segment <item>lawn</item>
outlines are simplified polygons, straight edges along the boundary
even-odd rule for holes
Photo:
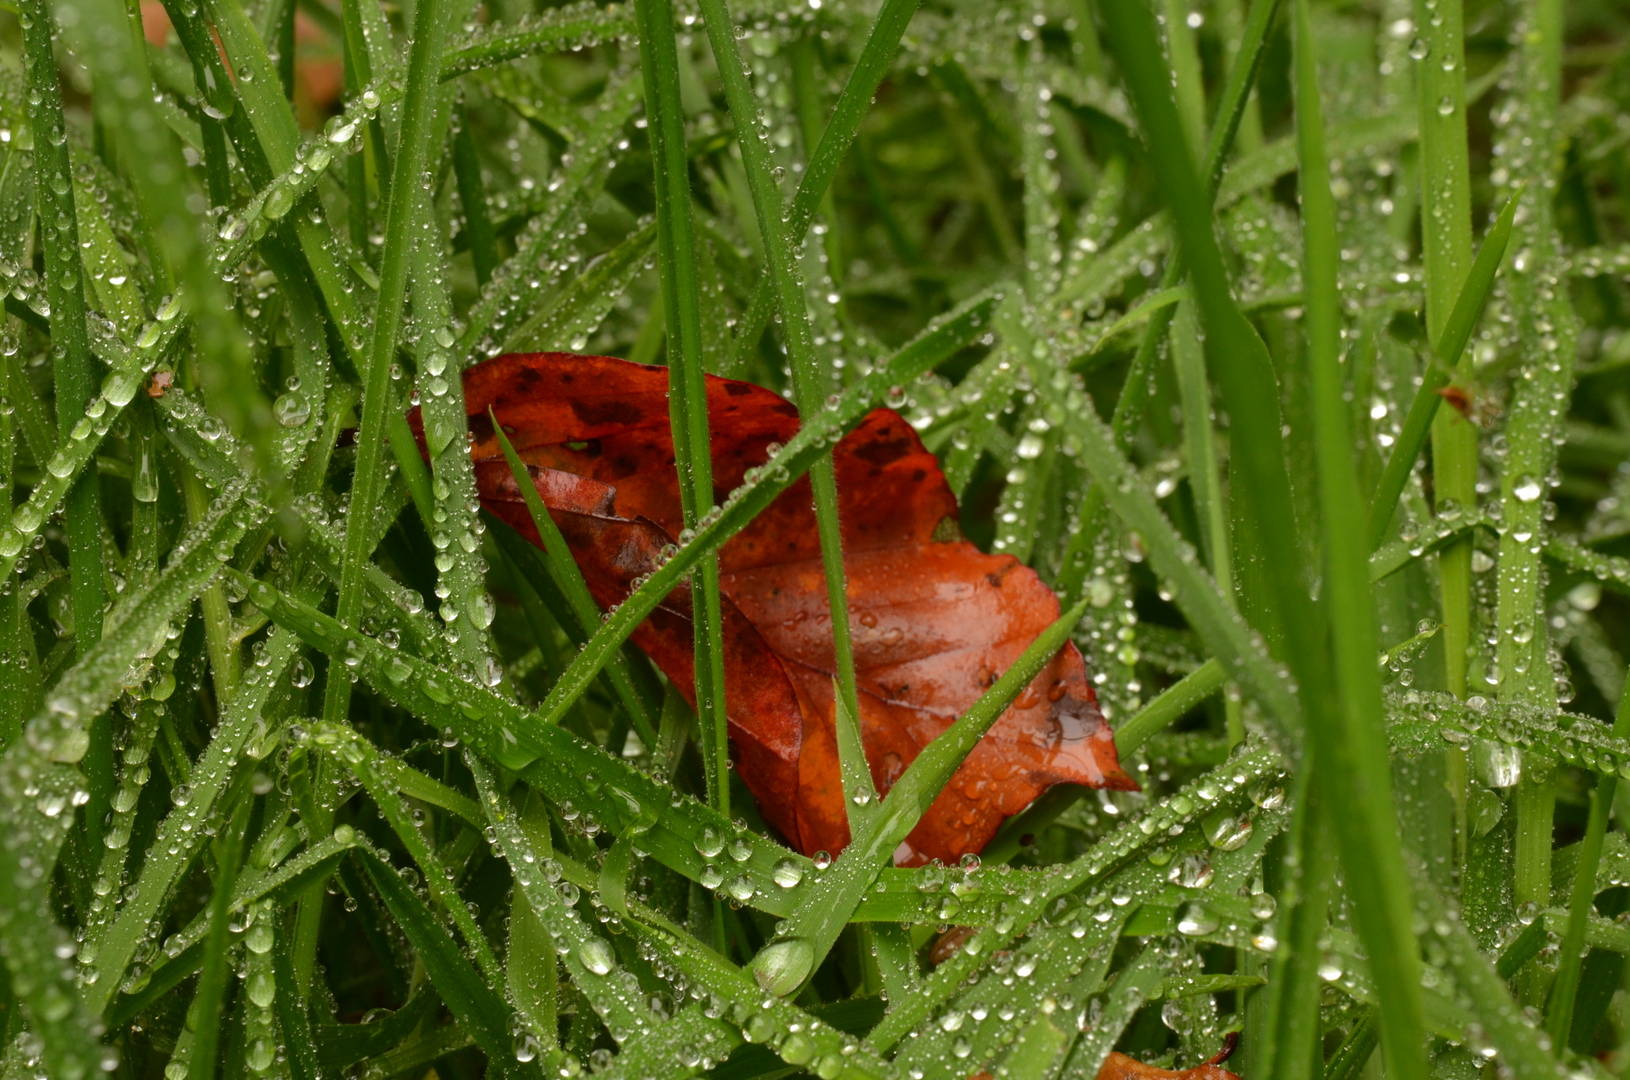
[[[755,1077],[1131,1080],[1220,1058],[1244,1080],[1608,1080],[1630,1067],[1630,689],[1630,10],[1607,0],[633,0],[3,0],[0,13],[0,719],[0,1078]]]

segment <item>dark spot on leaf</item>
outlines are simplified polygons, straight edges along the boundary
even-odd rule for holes
[[[902,437],[872,440],[854,448],[852,452],[855,456],[876,466],[883,466],[900,459],[912,451],[911,442]]]
[[[646,415],[639,407],[625,400],[606,398],[583,399],[574,397],[569,403],[576,417],[585,424],[595,426],[611,424],[634,424]]]

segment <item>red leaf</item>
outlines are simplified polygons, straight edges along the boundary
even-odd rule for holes
[[[923,747],[953,722],[1060,612],[1056,598],[1032,571],[1009,556],[983,554],[955,533],[956,501],[935,459],[899,414],[878,408],[834,448],[865,749],[876,786],[885,794]],[[489,407],[523,459],[598,603],[608,607],[627,598],[632,580],[653,570],[683,526],[667,400],[667,369],[607,358],[554,353],[499,356],[464,373],[479,493],[486,508],[537,543],[538,537],[490,426]],[[802,852],[839,851],[849,841],[835,739],[830,620],[808,479],[800,479],[720,551],[727,708],[736,766],[764,816]],[[1055,782],[1127,789],[1137,786],[1118,766],[1110,730],[1097,707],[1082,657],[1068,644],[982,740],[894,857],[908,866],[980,851],[1001,824]],[[769,389],[709,376],[707,388],[716,502],[798,430],[797,409]],[[692,630],[688,589],[676,589],[632,636],[694,705]]]

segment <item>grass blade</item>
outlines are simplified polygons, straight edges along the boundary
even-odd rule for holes
[[[1431,430],[1441,398],[1440,392],[1448,383],[1493,291],[1495,277],[1507,246],[1521,194],[1511,197],[1485,238],[1434,350],[1435,363],[1429,364],[1413,400],[1403,426],[1371,502],[1368,529],[1371,551],[1379,548],[1385,537],[1399,498]]]
[[[434,95],[440,67],[445,18],[442,0],[426,0],[415,10],[418,27],[409,55],[408,86],[402,107],[401,134],[395,162],[385,226],[386,239],[367,362],[357,443],[357,465],[351,493],[352,507],[365,513],[379,502],[384,483],[383,452],[388,413],[399,409],[388,376],[399,338],[412,259],[409,249],[428,210],[419,179],[429,161]],[[362,613],[364,566],[371,553],[367,548],[369,529],[347,529],[337,611],[340,622],[355,626]],[[332,722],[345,721],[350,697],[350,681],[342,676],[329,679],[323,717]]]
[[[1381,1003],[1383,1046],[1389,1067],[1402,1072],[1421,1067],[1422,1003],[1415,991],[1421,974],[1411,915],[1410,885],[1404,867],[1383,728],[1377,641],[1360,494],[1353,456],[1342,357],[1336,214],[1326,150],[1315,41],[1307,0],[1294,0],[1296,100],[1304,238],[1304,278],[1307,297],[1307,349],[1324,554],[1324,580],[1333,654],[1333,685],[1338,701],[1310,731],[1314,752],[1307,780],[1322,792],[1339,792],[1336,826],[1345,866],[1364,867],[1364,880],[1348,882],[1356,903],[1365,906],[1354,920],[1369,952],[1372,977],[1390,989]],[[1296,958],[1303,986],[1312,986],[1316,956],[1308,948]],[[1286,1060],[1279,1075],[1297,1075],[1303,1064]],[[1304,845],[1328,844],[1318,831],[1308,831]],[[1303,861],[1318,866],[1318,856],[1308,851]],[[1324,725],[1330,721],[1340,724],[1339,734]],[[1322,924],[1322,912],[1310,913]],[[1318,898],[1317,884],[1308,895]]]
[[[65,441],[84,417],[84,406],[95,394],[85,322],[87,310],[79,261],[79,232],[62,99],[53,49],[56,23],[44,0],[31,0],[21,12],[33,131],[40,133],[34,150],[35,188],[45,260],[45,286],[49,303],[58,432]],[[74,484],[65,498],[76,648],[84,653],[101,637],[104,603],[100,484],[93,478]]]
[[[398,875],[393,868],[373,857],[363,856],[359,859],[368,879],[415,950],[437,992],[463,1028],[487,1054],[489,1063],[505,1075],[541,1076],[537,1066],[517,1063],[505,1020],[509,1012],[502,997],[487,985],[475,968],[453,944],[432,912]]]
[[[711,448],[702,338],[702,304],[694,233],[674,13],[670,0],[636,0],[654,174],[662,306],[666,322],[670,378],[670,417],[685,524],[692,529],[714,508]],[[716,557],[703,558],[692,581],[695,660],[694,688],[711,804],[727,815],[730,806],[727,707],[723,657],[722,614]]]

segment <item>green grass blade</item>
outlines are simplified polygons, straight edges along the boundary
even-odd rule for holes
[[[1439,340],[1471,264],[1471,204],[1465,76],[1464,10],[1461,0],[1416,1],[1413,21],[1419,44],[1412,47],[1411,56],[1420,51],[1424,60],[1414,65],[1420,145],[1419,184],[1426,315],[1429,340]],[[1472,642],[1470,545],[1462,542],[1441,552],[1438,560],[1447,689],[1462,697],[1468,692],[1467,651]],[[1434,502],[1440,509],[1452,503],[1465,510],[1476,506],[1477,430],[1453,413],[1439,410],[1432,426]],[[1464,862],[1467,785],[1465,756],[1453,748],[1447,752],[1450,791],[1456,807],[1456,834]]]
[[[75,952],[71,939],[57,921],[47,886],[65,835],[73,823],[71,800],[83,781],[76,770],[47,762],[32,761],[19,742],[0,761],[0,797],[6,798],[8,826],[0,846],[0,955],[9,970],[11,989],[33,1034],[43,1042],[41,1055],[48,1069],[58,1075],[94,1076],[103,1066],[103,1051],[98,1041],[96,1012],[83,1001],[75,982],[75,969],[66,958]]]
[[[1588,923],[1597,891],[1597,869],[1600,864],[1604,840],[1619,778],[1613,771],[1602,772],[1590,799],[1585,836],[1581,842],[1569,899],[1567,920],[1558,952],[1558,962],[1546,1010],[1546,1030],[1555,1048],[1567,1047],[1571,1035]],[[1630,694],[1623,694],[1618,703],[1613,734],[1622,739],[1630,739]]]
[[[0,532],[0,574],[9,575],[28,546],[49,519],[53,508],[66,498],[71,503],[80,478],[84,477],[109,430],[133,399],[143,378],[168,356],[181,328],[172,308],[170,322],[151,324],[156,333],[144,333],[137,341],[148,341],[149,345],[130,350],[112,341],[105,343],[105,352],[117,358],[118,364],[103,381],[101,389],[85,406],[54,452],[44,462],[46,468],[23,505],[13,509],[8,527]],[[102,612],[99,606],[95,626],[101,627]],[[101,544],[99,531],[97,557],[100,566]],[[82,647],[89,648],[95,641],[86,639]]]
[[[398,875],[394,868],[366,855],[359,860],[369,880],[415,950],[436,990],[463,1028],[487,1054],[490,1065],[505,1075],[541,1076],[536,1065],[527,1066],[516,1061],[506,1021],[509,1011],[503,999],[454,945],[430,909]]]
[[[65,441],[85,416],[84,406],[96,393],[85,324],[87,310],[79,259],[79,234],[61,88],[57,78],[53,44],[56,23],[44,0],[32,0],[23,11],[23,31],[32,129],[39,134],[33,155],[36,193],[45,261],[45,288],[49,304],[58,432]],[[94,478],[75,484],[65,498],[76,649],[83,653],[100,638],[105,602],[102,558],[100,485]]]
[[[276,982],[275,1004],[279,1029],[286,1049],[288,1067],[292,1080],[319,1080],[321,1069],[318,1046],[315,1039],[306,1002],[296,979],[287,935],[279,933],[272,951],[272,959]]]
[[[1224,168],[1231,151],[1264,55],[1269,32],[1281,0],[1263,0],[1253,5],[1243,38],[1233,61],[1206,148],[1204,175],[1207,192],[1214,201],[1221,189]],[[1148,300],[1150,319],[1117,399],[1111,423],[1122,453],[1129,452],[1131,439],[1142,421],[1152,387],[1151,379],[1159,347],[1164,340],[1174,312],[1163,304],[1154,308],[1155,301],[1180,285],[1186,269],[1180,256],[1168,257],[1159,292]],[[1065,598],[1076,599],[1087,577],[1087,565],[1101,530],[1102,491],[1089,488],[1080,513],[1081,526],[1073,533],[1062,560],[1058,586]],[[1081,302],[1082,284],[1091,279],[1091,270],[1065,281],[1060,296]],[[1125,252],[1126,274],[1145,257],[1134,249]],[[1100,264],[1112,266],[1119,261],[1107,255]],[[1117,249],[1138,234],[1133,233],[1115,245]],[[1225,578],[1223,583],[1231,592],[1232,586]],[[1119,328],[1119,321],[1104,336]]]
[[[488,208],[488,203],[470,117],[466,114],[461,117],[454,139],[453,159],[469,248],[478,285],[485,287],[498,263],[496,240]]]
[[[153,845],[137,877],[135,895],[121,906],[117,915],[101,934],[89,938],[98,969],[106,973],[84,989],[87,1006],[95,1013],[104,1013],[118,992],[127,968],[147,937],[153,919],[158,915],[197,853],[202,837],[195,825],[198,815],[208,814],[223,795],[236,772],[235,767],[262,714],[275,682],[282,679],[298,654],[300,643],[293,633],[279,632],[268,637],[265,655],[269,661],[232,701],[215,735],[200,756],[190,778],[188,806],[174,808],[157,827]]]
[[[1136,472],[1116,446],[1110,428],[1099,419],[1091,402],[1077,394],[1068,399],[1064,423],[1076,453],[1093,477],[1095,490],[1103,491],[1109,507],[1141,538],[1151,565],[1172,592],[1174,602],[1208,648],[1242,687],[1261,702],[1271,717],[1287,731],[1295,731],[1301,724],[1302,706],[1286,686],[1281,673],[1203,568],[1197,565],[1192,547],[1177,534]]]
[[[1117,729],[1115,737],[1117,752],[1121,757],[1128,757],[1135,753],[1151,738],[1223,687],[1227,679],[1226,668],[1213,658],[1162,693]]]
[[[1341,345],[1341,307],[1338,279],[1339,250],[1313,28],[1307,0],[1294,0],[1297,132],[1300,146],[1309,379],[1324,554],[1324,590],[1328,607],[1337,703],[1315,722],[1310,736],[1314,751],[1307,782],[1333,797],[1335,823],[1345,866],[1364,869],[1348,886],[1356,907],[1355,922],[1369,953],[1372,978],[1390,989],[1381,1001],[1383,1044],[1389,1068],[1404,1072],[1421,1068],[1422,1032],[1419,961],[1384,736],[1374,608],[1370,589],[1363,509],[1353,456]],[[1317,958],[1306,951],[1298,958],[1303,986],[1313,986]],[[1301,1062],[1283,1061],[1280,1076],[1298,1075]],[[1329,843],[1319,832],[1308,832],[1305,844]],[[1339,723],[1339,736],[1326,724]]]
[[[559,968],[555,944],[546,926],[522,888],[512,893],[512,910],[505,960],[510,995],[517,1012],[545,1052],[558,1050]],[[535,858],[549,858],[553,854],[549,818],[540,801],[528,799],[519,814],[519,827]]]
[[[1550,479],[1557,460],[1557,438],[1572,388],[1578,324],[1567,290],[1552,284],[1562,259],[1556,214],[1551,197],[1562,163],[1563,146],[1555,129],[1561,97],[1563,6],[1546,0],[1534,0],[1522,8],[1525,33],[1517,53],[1508,137],[1533,146],[1511,180],[1532,196],[1513,233],[1522,260],[1515,260],[1508,284],[1522,367],[1520,378],[1514,379],[1505,434],[1508,442],[1500,483],[1502,511],[1493,655],[1480,680],[1502,698],[1550,709],[1557,698],[1557,681],[1549,666],[1550,643],[1544,611],[1541,554],[1548,526]],[[1518,786],[1513,899],[1518,904],[1549,904],[1556,786],[1552,765],[1542,758],[1529,761]],[[1518,975],[1523,1004],[1542,1005],[1546,979],[1536,965]]]
[[[442,61],[441,78],[446,81],[463,74],[539,53],[562,51],[631,36],[636,32],[635,12],[629,4],[598,5],[590,3],[576,3],[532,13],[516,26],[495,22],[452,44]]]
[[[1091,1030],[1077,1041],[1063,1075],[1068,1080],[1085,1080],[1097,1076],[1102,1064],[1149,993],[1161,980],[1161,968],[1152,950],[1147,948],[1119,972],[1113,988],[1104,1000],[1103,1011]]]
[[[560,348],[581,349],[631,283],[644,272],[658,234],[655,223],[640,228],[623,240],[586,272],[573,280],[554,301],[513,332],[501,348],[503,352],[551,351]]]
[[[1489,1042],[1498,1050],[1501,1060],[1522,1080],[1548,1080],[1558,1074],[1558,1063],[1539,1043],[1540,1034],[1524,1020],[1523,1014],[1495,967],[1457,915],[1448,911],[1437,891],[1422,869],[1415,873],[1420,910],[1434,937],[1442,944],[1459,989],[1469,1000]]]
[[[1265,595],[1257,602],[1281,631],[1291,667],[1308,696],[1311,735],[1329,743],[1332,705],[1320,687],[1333,676],[1321,637],[1310,629],[1327,624],[1308,597],[1291,500],[1272,364],[1260,340],[1233,303],[1228,276],[1212,231],[1209,209],[1184,149],[1181,129],[1164,80],[1154,28],[1148,12],[1131,3],[1115,0],[1104,7],[1122,69],[1136,99],[1158,176],[1191,269],[1197,306],[1207,335],[1207,350],[1231,419],[1233,490],[1266,568]],[[1425,1075],[1416,964],[1407,893],[1397,860],[1384,858],[1387,845],[1397,845],[1396,828],[1380,816],[1392,812],[1383,787],[1366,790],[1362,815],[1343,815],[1342,847],[1353,864],[1373,868],[1378,875],[1361,882],[1375,893],[1354,912],[1375,960],[1395,965],[1400,989],[1382,1005],[1388,1064],[1400,1078]],[[1347,679],[1360,679],[1350,646],[1337,650],[1338,671]],[[1369,603],[1366,588],[1361,600],[1344,604],[1337,610],[1350,612],[1356,602]],[[1372,648],[1362,660],[1374,680]],[[1352,763],[1362,767],[1375,757],[1365,753]],[[1326,758],[1342,753],[1332,745]]]
[[[1234,597],[1232,544],[1228,526],[1228,510],[1222,488],[1214,440],[1212,403],[1203,350],[1191,303],[1186,303],[1176,312],[1171,343],[1171,356],[1176,375],[1183,418],[1184,449],[1190,486],[1207,561],[1225,599]],[[1230,743],[1237,743],[1245,737],[1237,703],[1229,699],[1225,707]]]
[[[1403,426],[1371,502],[1368,529],[1371,551],[1381,547],[1401,493],[1425,443],[1442,399],[1439,393],[1448,383],[1492,293],[1495,277],[1507,247],[1521,194],[1511,197],[1484,239],[1434,351],[1436,363],[1429,364],[1413,400]]]
[[[213,844],[216,866],[208,913],[208,931],[205,939],[200,978],[189,1012],[190,1028],[193,1038],[186,1080],[209,1080],[216,1075],[226,992],[229,987],[229,953],[237,943],[231,939],[228,916],[235,880],[241,868],[253,798],[246,789],[239,791],[236,806]]]
[[[851,836],[857,836],[879,810],[878,796],[864,751],[862,734],[859,718],[849,713],[834,682],[835,726],[844,806]]]
[[[651,1024],[654,1018],[641,1002],[632,999],[617,986],[615,954],[606,940],[593,932],[556,886],[561,870],[557,861],[536,851],[509,801],[500,794],[490,768],[472,756],[468,759],[487,818],[497,834],[499,849],[510,864],[517,890],[525,896],[535,916],[542,921],[550,937],[567,945],[559,960],[620,1043]]]
[[[504,972],[483,932],[475,922],[436,853],[429,846],[417,825],[410,819],[400,795],[436,794],[423,786],[404,782],[403,769],[380,768],[376,749],[347,726],[322,725],[311,732],[312,743],[339,757],[359,780],[422,873],[430,895],[450,917],[485,980],[501,997],[505,990]],[[475,807],[460,806],[461,814],[479,818]]]
[[[400,334],[412,257],[411,246],[428,211],[419,178],[430,158],[429,140],[444,29],[442,0],[426,0],[417,10],[419,28],[410,51],[407,89],[402,107],[401,130],[385,224],[385,242],[368,359],[363,371],[365,381],[357,442],[357,463],[351,493],[352,507],[364,511],[377,504],[383,488],[386,415],[398,407],[389,376]],[[369,529],[347,529],[337,612],[342,623],[354,625],[362,614],[364,564],[369,560]],[[345,720],[350,696],[350,681],[341,675],[330,679],[324,707],[324,718],[337,723]]]

